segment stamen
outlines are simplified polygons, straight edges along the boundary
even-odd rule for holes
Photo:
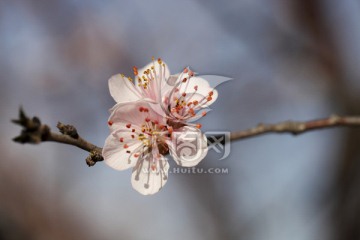
[[[108,121],[108,125],[111,126],[112,126],[113,122],[112,121]]]
[[[135,66],[133,66],[133,71],[135,76],[139,75],[138,74],[138,68]]]
[[[196,128],[200,129],[202,126],[199,122],[197,125],[196,123]]]
[[[170,125],[168,128],[169,135],[170,134],[171,135],[173,131],[173,129]]]
[[[125,125],[127,126],[125,127],[130,128],[131,126],[131,124],[129,123]]]
[[[123,147],[125,148],[125,149],[129,147],[126,143]]]
[[[120,142],[124,142],[124,138],[122,136],[120,139]]]
[[[153,164],[151,166],[152,171],[155,171],[156,170],[156,166],[157,165]]]

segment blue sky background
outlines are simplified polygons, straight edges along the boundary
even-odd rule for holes
[[[130,181],[131,171],[118,172],[100,163],[89,169],[85,163],[86,153],[74,147],[51,143],[44,143],[38,146],[14,144],[11,140],[21,130],[9,121],[17,115],[18,106],[22,105],[29,114],[35,114],[55,130],[57,121],[74,124],[83,137],[102,147],[108,132],[107,122],[108,110],[114,103],[108,91],[107,81],[111,75],[119,73],[130,75],[134,65],[141,67],[147,64],[153,56],[162,58],[174,74],[188,65],[200,74],[214,74],[234,78],[218,87],[219,97],[210,114],[201,121],[204,131],[234,131],[254,126],[261,122],[269,123],[291,119],[304,120],[346,113],[341,104],[341,95],[336,94],[336,88],[341,85],[348,86],[348,95],[359,95],[359,71],[357,65],[360,55],[359,2],[354,0],[334,1],[321,1],[321,13],[334,41],[345,78],[334,84],[332,75],[319,62],[319,54],[333,54],[317,44],[312,34],[298,21],[295,1],[276,0],[190,1],[109,1],[37,1],[4,1],[0,2],[0,126],[2,159],[0,165],[2,184],[0,184],[0,226],[2,218],[11,225],[17,226],[34,239],[74,239],[79,236],[89,239],[187,239],[305,240],[327,239],[331,233],[331,213],[334,203],[328,196],[336,171],[338,157],[346,130],[340,129],[313,132],[298,136],[282,135],[269,135],[231,143],[231,155],[223,161],[217,161],[218,155],[210,153],[198,167],[222,167],[230,169],[228,174],[199,175],[171,174],[164,190],[153,196],[142,196],[132,189]],[[69,226],[65,233],[61,233],[66,221]],[[34,200],[21,202],[20,198]]]

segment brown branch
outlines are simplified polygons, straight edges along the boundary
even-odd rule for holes
[[[31,119],[27,117],[22,109],[20,107],[19,115],[19,119],[11,121],[14,123],[20,125],[23,127],[21,134],[13,139],[15,141],[23,144],[28,143],[37,144],[43,142],[56,142],[76,146],[90,153],[86,160],[87,166],[92,166],[96,164],[96,162],[103,160],[102,153],[102,148],[99,147],[91,143],[80,137],[75,127],[71,125],[65,125],[59,122],[57,126],[61,134],[50,131],[50,128],[46,125],[41,123],[40,118],[34,117]],[[344,117],[334,115],[327,118],[302,122],[296,121],[287,121],[274,124],[260,124],[256,127],[241,131],[231,133],[231,141],[244,139],[269,133],[288,133],[296,135],[310,131],[340,126],[349,127],[360,127],[360,116]]]
[[[301,134],[310,131],[341,126],[348,127],[360,127],[360,116],[342,116],[333,115],[329,117],[321,119],[301,122],[297,121],[287,121],[274,124],[259,124],[258,126],[245,130],[231,133],[230,140],[238,140],[248,138],[265,134],[270,133],[289,133],[295,135]]]
[[[103,160],[102,153],[102,148],[99,147],[91,143],[80,137],[75,127],[71,125],[65,125],[59,122],[57,126],[61,134],[50,131],[50,128],[46,125],[41,123],[40,119],[38,117],[34,117],[31,119],[27,117],[22,108],[20,108],[19,115],[19,119],[15,120],[12,120],[12,122],[19,125],[23,127],[21,134],[13,139],[16,142],[24,144],[26,143],[37,144],[48,141],[49,142],[56,142],[75,146],[80,148],[90,153],[86,160],[87,166],[93,166],[97,162]]]

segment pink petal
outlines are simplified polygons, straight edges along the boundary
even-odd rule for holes
[[[137,101],[137,100],[141,99],[141,96],[137,89],[135,88],[134,84],[120,74],[118,74],[113,76],[108,80],[110,94],[117,103],[121,103],[133,101]]]
[[[148,155],[138,161],[136,165],[133,169],[131,180],[132,185],[135,190],[144,195],[149,195],[157,193],[167,182],[168,176],[169,165],[167,161],[163,156],[156,161],[156,168],[152,168],[152,154],[148,154]]]
[[[121,103],[117,104],[110,110],[111,112],[109,119],[113,124],[120,123],[128,124],[129,123],[139,127],[144,123],[146,118],[149,117],[153,121],[157,121],[162,124],[165,124],[164,119],[158,112],[159,110],[159,104],[153,104],[143,100],[138,101],[126,103]],[[140,108],[146,108],[149,112],[140,111]]]
[[[213,93],[212,100],[203,105],[203,107],[207,107],[209,106],[216,101],[218,94],[216,90],[209,85],[208,81],[202,78],[198,77],[192,77],[186,83],[182,83],[179,89],[179,93],[183,93],[184,92],[188,95],[190,95],[195,92],[199,99],[195,99],[195,100],[199,100],[203,98],[208,96],[211,91]],[[197,91],[194,90],[195,86],[197,86]]]
[[[121,133],[113,133],[106,139],[105,144],[102,151],[102,154],[104,158],[104,162],[111,167],[117,170],[124,170],[129,168],[135,166],[137,159],[132,153],[134,153],[134,150],[141,148],[142,142],[140,141],[134,141],[136,140],[130,142],[126,141],[122,142],[119,141],[121,137],[128,139],[128,135]],[[126,143],[128,147],[123,147]]]

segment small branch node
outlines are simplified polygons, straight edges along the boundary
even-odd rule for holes
[[[78,139],[79,137],[77,130],[73,125],[66,125],[60,122],[58,122],[57,127],[62,134],[67,135],[75,139]]]
[[[88,157],[86,158],[86,162],[89,167],[91,167],[95,165],[97,161],[103,161],[103,157],[102,156],[99,152],[94,150],[95,151],[91,151]]]

